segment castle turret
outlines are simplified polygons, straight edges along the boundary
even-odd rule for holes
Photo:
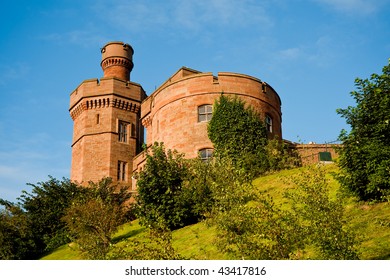
[[[111,177],[115,183],[123,185],[131,185],[132,165],[133,157],[140,151],[143,140],[143,128],[140,122],[140,106],[146,95],[142,87],[138,84],[130,82],[130,73],[133,67],[132,56],[134,52],[131,46],[122,42],[110,42],[101,49],[102,55],[101,66],[105,75],[100,80],[96,79],[84,80],[70,95],[70,114],[74,122],[72,150],[71,180],[84,184],[90,181],[97,181],[105,177]]]
[[[134,65],[132,59],[134,52],[133,48],[129,44],[125,44],[122,42],[110,42],[105,45],[101,50],[102,56],[101,66],[104,72],[104,77],[115,77],[126,81],[130,81],[130,73],[132,70]]]

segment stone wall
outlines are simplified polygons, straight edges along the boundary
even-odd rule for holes
[[[303,165],[307,165],[316,163],[320,162],[319,153],[322,152],[330,152],[331,157],[333,161],[338,158],[338,155],[336,149],[341,146],[338,144],[294,144],[294,147],[297,151],[301,158],[302,164]]]
[[[111,177],[115,183],[119,183],[131,184],[132,166],[133,157],[140,152],[143,141],[143,128],[140,122],[140,108],[142,100],[147,96],[140,85],[135,83],[114,78],[105,78],[99,80],[87,80],[80,84],[78,88],[72,92],[70,100],[70,114],[74,122],[72,148],[71,180],[86,184],[90,181],[98,181],[104,177]],[[119,129],[118,127],[120,120],[128,124],[127,138],[125,142],[120,142],[118,134]],[[117,182],[118,168],[118,161],[126,162],[125,175],[125,180]]]
[[[268,85],[258,79],[246,75],[231,73],[218,73],[217,77],[210,73],[203,73],[187,68],[183,68],[178,71],[141,104],[141,116],[142,122],[147,130],[146,142],[149,145],[155,142],[164,142],[166,147],[170,149],[175,149],[189,157],[196,157],[200,149],[208,148],[212,148],[213,146],[207,135],[207,122],[202,122],[198,121],[198,107],[202,105],[213,105],[215,100],[222,94],[230,96],[237,96],[258,111],[264,120],[267,113],[272,119],[272,130],[270,137],[278,136],[281,140],[282,135],[281,126],[281,102],[277,93]]]

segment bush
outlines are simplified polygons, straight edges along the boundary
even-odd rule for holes
[[[90,182],[88,188],[82,187],[84,191],[72,201],[72,205],[67,209],[66,214],[63,218],[71,235],[73,240],[78,244],[81,251],[85,254],[88,259],[105,259],[109,251],[112,244],[112,235],[117,231],[119,226],[126,222],[129,210],[127,206],[130,194],[124,187],[118,190],[117,186],[113,185],[111,178],[105,178],[97,183]]]
[[[141,224],[147,227],[153,227],[162,221],[169,230],[175,229],[197,222],[200,214],[193,210],[194,198],[189,188],[184,186],[184,182],[188,177],[189,173],[188,166],[188,161],[184,160],[184,155],[170,150],[166,151],[163,143],[154,143],[146,153],[146,161],[145,168],[137,176],[137,192],[136,201],[138,209],[137,213]]]

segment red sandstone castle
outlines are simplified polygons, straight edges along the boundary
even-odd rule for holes
[[[166,148],[185,153],[188,158],[199,156],[206,158],[212,155],[213,146],[207,135],[207,123],[211,119],[213,103],[223,91],[224,95],[238,96],[261,114],[270,137],[278,136],[282,140],[282,131],[281,126],[282,118],[280,97],[272,87],[259,79],[246,75],[233,73],[221,72],[216,77],[211,73],[205,73],[184,67],[179,69],[148,97],[141,85],[130,81],[130,74],[133,67],[132,57],[134,52],[130,45],[119,42],[110,42],[101,49],[102,57],[101,66],[105,75],[100,79],[84,80],[70,95],[70,114],[74,122],[72,153],[71,180],[82,184],[91,181],[97,181],[104,177],[111,177],[115,183],[131,185],[133,171],[138,170],[145,158],[140,153],[144,139],[144,128],[146,128],[146,145],[156,142],[164,142]]]

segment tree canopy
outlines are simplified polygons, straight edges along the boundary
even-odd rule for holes
[[[3,241],[2,246],[10,248],[2,257],[8,259],[34,259],[65,243],[70,241],[65,222],[61,220],[66,210],[70,205],[72,200],[81,189],[67,178],[61,181],[49,176],[49,180],[35,184],[29,184],[32,188],[31,192],[23,191],[18,203],[14,203],[0,199],[0,205],[4,205],[6,209],[0,213],[1,215],[0,228]]]
[[[340,139],[343,143],[343,147],[340,152],[340,166],[343,172],[339,177],[341,184],[350,190],[362,200],[381,200],[390,194],[390,60],[388,65],[383,67],[382,74],[372,74],[370,79],[365,79],[357,78],[355,81],[356,90],[350,93],[356,102],[356,106],[350,106],[345,109],[338,109],[337,111],[346,121],[350,125],[351,129],[349,133],[344,130],[341,132]]]

